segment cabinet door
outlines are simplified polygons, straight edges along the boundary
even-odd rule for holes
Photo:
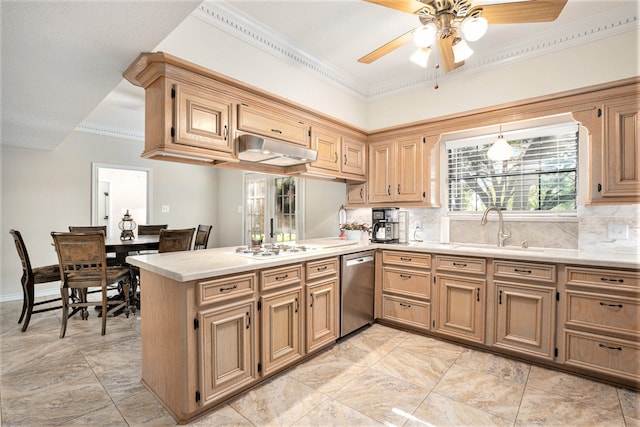
[[[256,105],[240,104],[238,107],[238,129],[243,131],[250,132],[287,141],[296,144],[309,147],[309,134],[310,126],[301,119],[288,115],[278,110]]]
[[[438,289],[438,321],[437,328],[438,332],[444,333],[479,342],[484,342],[485,296],[486,280],[459,276],[437,275]]]
[[[229,136],[230,128],[230,121],[232,105],[230,101],[225,100],[221,97],[217,98],[202,91],[183,84],[173,84],[174,104],[174,131],[173,142],[177,144],[197,147],[226,152],[232,152],[232,142]]]
[[[337,300],[338,279],[336,277],[311,285],[307,285],[307,310],[306,317],[307,331],[306,335],[307,339],[307,354],[335,341],[338,337]]]
[[[342,142],[342,163],[341,168],[342,172],[361,176],[365,176],[366,170],[365,172],[366,158],[365,154],[366,152],[366,147],[365,142],[347,137],[343,137]]]
[[[395,179],[396,184],[392,191],[395,191],[395,201],[422,201],[422,191],[423,174],[422,167],[422,135],[396,139],[397,165]]]
[[[367,200],[366,197],[366,183],[359,183],[355,184],[347,184],[347,205],[360,204],[365,204]]]
[[[603,178],[601,194],[603,198],[616,197],[629,197],[636,201],[640,201],[640,101],[635,97],[633,99],[610,104],[604,107],[605,126],[603,148]]]
[[[286,366],[304,355],[303,338],[304,329],[301,308],[304,307],[302,288],[298,288],[284,291],[261,297],[262,343],[261,355],[263,374],[268,374]]]
[[[496,282],[496,327],[495,346],[518,351],[528,354],[553,360],[555,320],[555,288],[539,286],[531,286],[520,284],[501,282]]]
[[[200,388],[204,404],[222,397],[256,380],[256,349],[255,300],[238,304],[230,305],[198,312],[200,351]]]
[[[311,148],[318,151],[317,161],[313,162],[312,166],[332,171],[339,172],[340,170],[341,148],[341,143],[342,139],[341,135],[328,129],[317,127],[312,127],[312,146]]]
[[[394,149],[394,145],[393,141],[373,143],[369,146],[369,202],[389,202],[394,200],[394,194],[391,188],[395,170],[394,165],[395,160]]]

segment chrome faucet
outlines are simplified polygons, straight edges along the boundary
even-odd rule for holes
[[[495,206],[487,208],[484,212],[481,220],[481,224],[484,225],[487,223],[487,217],[489,212],[493,210],[497,212],[499,217],[498,232],[498,247],[504,247],[505,240],[511,237],[511,233],[507,230],[505,232],[503,217],[501,209]]]

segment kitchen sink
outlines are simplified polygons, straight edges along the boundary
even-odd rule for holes
[[[535,252],[542,252],[545,248],[531,248],[529,247],[525,248],[518,246],[511,246],[499,247],[494,245],[478,244],[453,244],[449,246],[452,248],[464,250],[483,250],[512,251]]]

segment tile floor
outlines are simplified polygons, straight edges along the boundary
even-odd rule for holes
[[[196,420],[193,426],[447,426],[515,426],[538,425],[576,426],[640,426],[640,394],[600,383],[518,362],[375,324],[369,328]],[[58,339],[60,323],[58,311],[34,315],[27,333],[21,333],[17,321],[21,302],[0,303],[0,397],[2,426],[80,425],[103,426],[172,426],[176,423],[140,382],[140,320],[137,316],[108,318],[107,336],[100,336],[99,318],[93,312],[86,323],[74,317],[69,321],[66,338]]]

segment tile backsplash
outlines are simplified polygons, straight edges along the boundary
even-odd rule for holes
[[[613,252],[640,253],[640,205],[617,205],[615,206],[601,206],[579,207],[576,217],[562,217],[558,219],[550,219],[518,217],[510,218],[509,212],[505,214],[505,224],[512,236],[506,241],[506,246],[520,246],[524,241],[531,247],[539,247],[582,250],[592,252]],[[451,243],[468,243],[497,244],[498,223],[496,213],[490,213],[488,223],[480,226],[480,217],[449,215],[449,239]],[[409,241],[414,241],[416,223],[421,225],[423,240],[430,242],[441,242],[441,225],[447,223],[441,219],[447,216],[446,209],[402,209],[407,211],[409,219],[408,230]],[[348,210],[348,221],[371,224],[371,210],[365,208]],[[610,223],[614,226],[613,234],[609,232]]]

